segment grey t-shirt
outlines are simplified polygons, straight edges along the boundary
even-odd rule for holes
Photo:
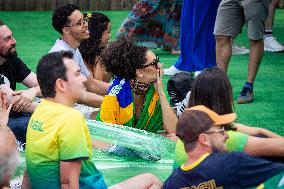
[[[81,53],[80,53],[78,48],[75,49],[69,46],[69,44],[65,42],[65,41],[61,39],[57,39],[54,46],[50,49],[49,53],[53,52],[64,51],[70,51],[72,52],[74,57],[73,57],[76,62],[79,66],[82,74],[83,75],[87,77],[91,75],[90,74],[87,68],[84,63]]]

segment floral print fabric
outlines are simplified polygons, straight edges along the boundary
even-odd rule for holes
[[[128,16],[124,21],[121,26],[117,34],[117,38],[122,35],[126,36],[133,37],[135,41],[140,42],[154,42],[159,46],[163,46],[167,48],[179,49],[179,45],[180,21],[181,12],[182,0],[140,0],[132,9]]]

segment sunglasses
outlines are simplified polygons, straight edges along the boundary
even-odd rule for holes
[[[156,59],[152,60],[154,61],[149,64],[143,66],[143,68],[145,68],[153,65],[157,68],[158,68],[158,64],[160,61],[159,62],[159,58],[160,57],[156,56]]]

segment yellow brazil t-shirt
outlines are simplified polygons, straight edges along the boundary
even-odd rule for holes
[[[90,134],[83,115],[78,111],[70,107],[65,106],[61,104],[55,103],[47,100],[43,100],[36,109],[31,118],[28,126],[26,144],[26,161],[28,174],[33,188],[51,188],[53,189],[60,188],[60,161],[68,161],[76,159],[82,159],[82,164],[80,178],[80,188],[106,188],[106,186],[101,172],[97,169],[92,161],[92,144]]]

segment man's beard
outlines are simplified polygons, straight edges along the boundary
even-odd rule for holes
[[[210,143],[213,145],[211,145],[212,153],[217,153],[215,152],[223,153],[228,151],[226,147],[225,146],[224,144],[222,148],[221,147],[217,147],[214,143]]]
[[[8,59],[13,58],[17,56],[17,51],[15,50],[16,51],[12,51],[13,48],[17,49],[15,47],[17,46],[13,45],[8,51],[6,54],[1,54],[2,57],[6,59]]]

